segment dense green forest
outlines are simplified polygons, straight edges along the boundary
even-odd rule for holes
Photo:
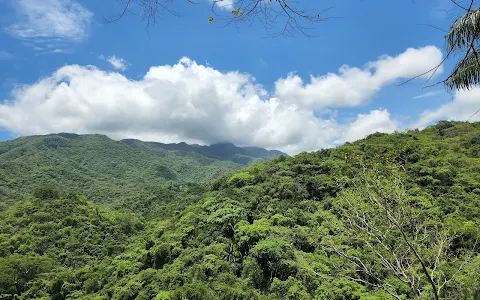
[[[0,263],[0,299],[340,299],[480,299],[480,123],[442,121],[425,129],[389,134],[376,133],[356,142],[293,157],[280,156],[271,160],[245,166],[228,160],[209,157],[193,150],[175,154],[153,144],[132,145],[140,142],[111,142],[104,136],[69,137],[65,136],[29,137],[1,144]],[[187,164],[190,172],[181,173]]]
[[[203,189],[207,183],[221,175],[240,169],[249,164],[263,161],[285,154],[279,151],[270,151],[260,148],[241,148],[229,143],[216,144],[208,146],[188,145],[184,143],[176,144],[162,144],[129,139],[120,141],[114,141],[103,135],[79,135],[67,133],[60,133],[51,135],[24,137],[11,141],[0,143],[0,202],[11,202],[31,193],[36,187],[50,186],[64,193],[80,193],[97,203],[115,204],[120,207],[128,207],[138,210],[138,203],[143,204],[145,211],[151,212],[152,207],[148,204],[157,200],[179,196],[185,199]],[[163,203],[159,210],[165,210]]]

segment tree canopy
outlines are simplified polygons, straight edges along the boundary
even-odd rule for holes
[[[454,122],[444,121],[425,129],[391,134],[377,133],[357,142],[292,157],[283,156],[224,175],[208,183],[205,190],[184,192],[181,186],[172,185],[154,198],[137,198],[131,207],[145,207],[151,214],[93,202],[82,196],[46,185],[32,191],[10,205],[0,203],[0,299],[255,299],[353,299],[357,300],[404,299],[478,299],[480,295],[480,196],[480,123]],[[167,214],[156,213],[153,207],[175,202],[176,209]],[[30,164],[39,155],[31,154]],[[58,176],[69,176],[58,170]],[[25,169],[25,176],[34,171]]]

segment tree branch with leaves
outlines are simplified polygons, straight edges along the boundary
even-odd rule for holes
[[[345,190],[339,198],[336,209],[342,221],[345,240],[342,248],[331,246],[334,252],[350,261],[356,268],[356,275],[347,275],[350,279],[365,283],[372,287],[380,287],[397,299],[401,298],[405,286],[410,290],[408,296],[418,300],[427,295],[437,300],[443,298],[452,292],[450,284],[466,263],[473,258],[477,250],[476,240],[469,252],[453,255],[455,240],[465,235],[464,224],[457,224],[436,218],[431,200],[410,192],[407,186],[408,179],[401,167],[389,166],[378,169],[365,168],[350,183],[351,187]],[[474,239],[478,238],[477,232]]]

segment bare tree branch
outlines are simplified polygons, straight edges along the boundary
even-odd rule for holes
[[[301,1],[289,0],[235,0],[232,2],[227,2],[223,0],[211,0],[211,8],[212,16],[208,16],[208,21],[221,23],[225,26],[234,25],[237,27],[241,25],[251,26],[257,22],[261,24],[268,34],[278,26],[278,30],[272,36],[293,36],[298,33],[308,36],[307,30],[310,29],[306,24],[318,23],[327,20],[323,15],[329,8],[319,11],[312,9],[307,9],[305,3],[298,4]],[[128,12],[146,20],[148,26],[154,26],[165,11],[175,16],[180,16],[180,13],[173,11],[170,7],[179,2],[174,0],[118,0],[122,6],[121,12],[105,22],[110,23],[116,22],[123,18]],[[190,0],[182,0],[192,4],[203,4],[201,2]]]

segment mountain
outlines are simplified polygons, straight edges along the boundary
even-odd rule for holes
[[[198,153],[208,157],[220,160],[230,160],[238,163],[247,165],[253,163],[257,163],[265,160],[269,160],[281,156],[288,156],[287,154],[277,150],[267,150],[263,148],[255,147],[238,147],[231,143],[227,142],[218,143],[206,146],[196,145],[189,145],[183,142],[175,144],[177,143],[166,144],[155,142],[143,142],[133,139],[124,139],[123,142],[129,145],[133,145],[141,147],[159,148],[167,150],[171,150],[180,151],[188,153]]]
[[[193,186],[163,185],[161,199],[174,210],[167,214],[145,214],[104,205],[73,194],[66,194],[51,187],[36,188],[12,204],[0,203],[0,299],[7,299],[236,299],[369,300],[393,299],[480,299],[480,123],[454,122],[444,121],[424,129],[391,134],[375,133],[364,139],[335,148],[300,154],[293,157],[282,156],[224,174],[210,182],[207,190],[194,190]],[[41,151],[30,150],[10,153],[24,159]],[[155,155],[167,150],[140,143],[140,147],[155,147],[145,152]],[[135,204],[154,201],[146,193]],[[34,171],[26,169],[16,172],[17,179]],[[117,147],[135,149],[120,141]],[[201,154],[186,152],[179,157]],[[57,172],[69,172],[58,167]]]
[[[263,148],[255,147],[244,147],[242,148],[249,152],[253,156],[257,157],[261,157],[268,160],[276,158],[283,155],[284,156],[288,156],[288,155],[280,151],[276,150],[267,150]]]
[[[249,163],[262,161],[269,159],[230,144],[218,144],[210,146],[198,146],[199,151],[193,151],[196,147],[185,144],[165,144],[132,140],[114,141],[104,135],[95,134],[89,135],[79,135],[68,133],[61,133],[41,136],[30,136],[0,143],[0,199],[9,200],[31,192],[35,187],[51,185],[60,189],[64,192],[82,192],[95,201],[104,203],[131,201],[143,197],[158,186],[173,182],[195,184],[204,184],[226,173],[243,168]]]

